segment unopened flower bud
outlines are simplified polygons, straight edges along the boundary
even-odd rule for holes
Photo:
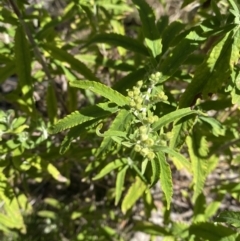
[[[149,116],[147,119],[148,123],[152,124],[153,122],[154,124],[155,120],[154,116]]]
[[[141,88],[143,84],[143,81],[142,80],[137,82],[137,86]]]
[[[148,159],[153,160],[155,157],[155,153],[153,152],[149,152],[147,155]]]
[[[143,150],[142,148],[140,152],[142,156],[144,156],[148,155],[149,151],[149,149],[147,148],[143,148]]]
[[[142,142],[143,141],[146,141],[148,139],[148,135],[146,134],[141,134],[140,138]]]
[[[139,129],[140,133],[142,134],[146,134],[147,132],[147,127],[145,126],[141,126]]]
[[[145,142],[148,147],[149,145],[149,147],[154,145],[154,140],[150,138],[148,138]]]
[[[136,144],[134,148],[134,149],[136,152],[140,152],[141,148],[142,149],[140,145]]]
[[[142,108],[143,107],[142,104],[138,104],[137,103],[136,108],[139,112]]]
[[[136,105],[136,103],[134,101],[130,101],[130,105],[131,107],[135,107]]]
[[[128,91],[128,96],[132,98],[134,95],[133,91]]]

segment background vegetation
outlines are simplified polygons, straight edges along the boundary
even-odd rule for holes
[[[228,241],[240,240],[239,185],[240,140],[239,131],[240,77],[239,73],[240,25],[240,9],[238,0],[207,1],[195,1],[95,0],[37,1],[4,0],[0,6],[0,170],[0,240],[53,240],[73,241],[82,240],[192,240]]]

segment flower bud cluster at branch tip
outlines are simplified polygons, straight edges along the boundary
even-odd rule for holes
[[[158,102],[165,101],[169,98],[165,94],[162,88],[158,83],[162,76],[161,72],[157,72],[150,75],[149,81],[145,83],[141,80],[137,82],[135,86],[130,90],[128,90],[129,104],[131,108],[131,112],[133,113],[136,118],[134,125],[140,122],[141,126],[137,128],[135,125],[135,132],[133,136],[132,141],[134,144],[134,151],[138,153],[144,157],[150,160],[155,159],[154,146],[160,141],[158,137],[153,131],[152,126],[154,123],[158,121],[159,117],[153,113],[154,105]]]

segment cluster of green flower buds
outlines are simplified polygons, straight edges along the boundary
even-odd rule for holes
[[[165,94],[163,91],[158,92],[155,96],[154,94],[153,98],[154,100],[159,101],[167,101],[168,100],[168,96],[166,95]]]
[[[139,136],[140,140],[137,141],[137,143],[134,148],[135,151],[140,153],[143,157],[146,157],[151,160],[155,157],[155,153],[151,150],[151,148],[154,144],[155,143],[154,141],[149,134],[149,128],[145,126],[141,126],[139,129]]]
[[[130,99],[130,107],[131,107],[139,111],[143,108],[143,103],[144,99],[142,95],[141,90],[140,90],[143,84],[143,81],[138,81],[136,86],[133,87],[133,90],[128,91],[128,95]]]
[[[162,76],[163,75],[159,72],[157,72],[152,74],[151,74],[149,78],[150,82],[153,84],[157,84]]]

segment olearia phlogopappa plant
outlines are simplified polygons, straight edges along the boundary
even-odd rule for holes
[[[235,171],[229,163],[238,161],[239,141],[239,119],[236,112],[240,104],[239,91],[240,9],[237,0],[220,1],[212,0],[208,10],[200,5],[195,18],[186,23],[179,21],[170,22],[166,15],[156,19],[154,11],[145,0],[132,0],[132,6],[125,0],[67,1],[58,17],[36,4],[27,11],[25,1],[6,0],[6,6],[0,6],[1,29],[10,40],[0,44],[0,82],[15,74],[17,85],[16,89],[0,98],[20,109],[14,112],[0,110],[0,145],[1,175],[0,200],[2,204],[0,216],[0,229],[8,235],[14,229],[19,231],[19,236],[26,238],[29,234],[21,212],[30,217],[33,213],[42,226],[42,217],[45,222],[43,240],[58,240],[63,237],[67,240],[123,240],[124,234],[116,228],[123,219],[129,219],[143,203],[145,212],[141,220],[134,220],[132,231],[140,230],[153,236],[162,236],[166,240],[211,240],[232,241],[240,239],[236,230],[213,222],[224,222],[239,228],[239,213],[223,212],[215,219],[226,193],[236,201],[240,190],[240,183],[219,179],[219,183],[208,190],[209,196],[217,195],[213,202],[209,203],[204,190],[206,179],[218,167],[220,156]],[[74,180],[79,187],[84,181],[88,188],[72,194],[70,202],[60,200],[57,194],[43,200],[45,210],[37,211],[28,204],[28,196],[36,198],[34,191],[28,189],[29,183],[39,186],[49,183],[64,191],[69,184],[75,170],[80,171]],[[174,174],[183,169],[192,179],[187,191],[180,189],[182,197],[192,208],[192,214],[188,221],[177,222],[171,215],[174,208]],[[155,206],[154,192],[160,187],[163,222],[158,224],[148,221]],[[104,205],[97,201],[98,195],[93,193],[93,186],[97,189],[106,182],[107,191],[103,198]],[[123,23],[127,14],[134,13],[134,7],[139,16],[134,27]],[[38,85],[42,98],[39,109],[35,99]],[[55,83],[55,79],[63,79],[65,88],[59,89]],[[34,19],[40,20],[40,28],[33,24]],[[102,205],[104,211],[98,210],[98,205]],[[19,215],[11,221],[14,212]],[[65,26],[67,31],[56,30]],[[193,2],[185,0],[183,6]],[[104,70],[108,75],[105,80]],[[79,99],[78,88],[81,92]]]

